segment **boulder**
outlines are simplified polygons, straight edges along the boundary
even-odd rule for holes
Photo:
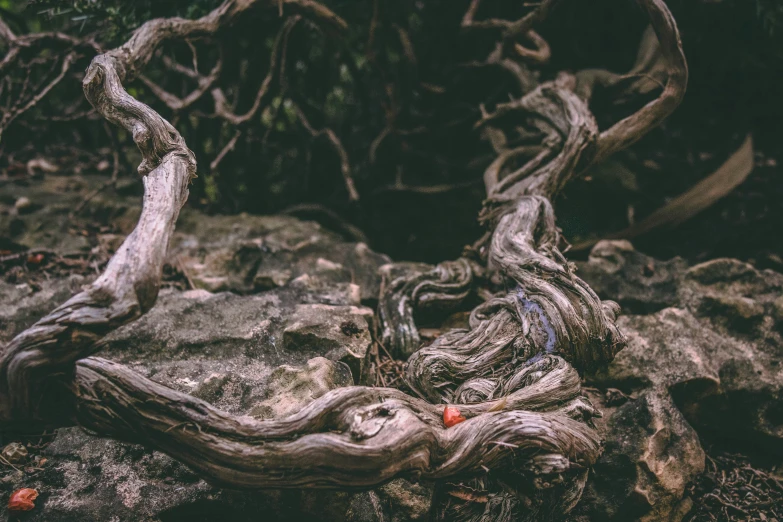
[[[590,377],[590,382],[601,387],[615,387],[627,394],[650,388],[666,389],[686,418],[703,436],[712,439],[732,439],[735,443],[760,446],[783,455],[783,369],[783,323],[781,315],[781,295],[783,291],[783,275],[771,270],[758,270],[748,263],[730,259],[717,259],[669,273],[676,292],[668,294],[665,308],[649,315],[633,315],[621,317],[618,323],[628,338],[628,345],[607,368]],[[624,266],[643,266],[653,262],[619,242],[603,242],[596,246],[597,250],[611,253],[600,258],[621,258]],[[591,256],[592,272],[585,270],[581,275],[589,281],[603,261],[595,262]],[[602,297],[614,298],[605,286],[596,285]],[[633,293],[640,294],[643,290],[627,290],[619,298]],[[638,280],[627,283],[644,286],[647,282]]]
[[[286,417],[332,389],[357,383],[372,341],[370,329],[374,312],[360,303],[377,298],[379,283],[376,267],[389,261],[360,243],[349,243],[314,223],[301,222],[291,217],[209,217],[187,210],[174,240],[170,264],[177,266],[196,284],[196,289],[163,288],[154,307],[144,316],[106,336],[99,355],[122,363],[155,381],[200,398],[225,411],[265,419]],[[59,429],[45,448],[29,447],[17,466],[21,471],[0,471],[0,519],[9,493],[20,487],[36,488],[40,493],[34,510],[25,514],[25,520],[55,522],[78,520],[169,522],[209,520],[256,521],[341,521],[354,518],[363,499],[379,499],[385,521],[403,522],[428,519],[434,487],[398,479],[371,492],[296,490],[231,491],[213,487],[172,458],[139,445],[95,437],[76,427]],[[48,279],[39,285],[0,283],[0,338],[5,342],[57,306],[92,278],[73,275]],[[18,441],[0,440],[4,448]]]
[[[346,242],[339,234],[325,229],[318,223],[300,220],[289,216],[214,216],[207,219],[200,213],[190,211],[183,213],[178,225],[170,256],[172,263],[180,266],[196,287],[212,291],[229,291],[246,294],[281,287],[305,274],[332,283],[352,283],[358,285],[361,300],[372,301],[378,298],[380,284],[377,269],[390,261],[388,257],[374,252],[364,243]]]
[[[577,263],[579,276],[590,284],[591,288],[602,298],[611,299],[621,304],[624,313],[638,314],[655,312],[676,302],[678,285],[687,264],[683,259],[677,258],[667,261],[657,260],[636,251],[628,240],[602,241],[596,244],[591,251],[587,262]]]
[[[317,292],[292,285],[254,295],[242,296],[227,292],[213,294],[204,290],[177,291],[172,289],[162,291],[155,306],[144,317],[108,335],[101,355],[130,366],[147,377],[178,390],[198,396],[231,413],[246,413],[283,388],[284,375],[299,372],[313,382],[311,391],[321,390],[313,399],[337,385],[326,385],[324,379],[336,380],[341,385],[352,384],[361,371],[371,340],[368,321],[372,316],[372,310],[356,305],[355,296],[346,285],[334,284]],[[346,323],[354,326],[344,332]]]
[[[613,408],[606,395],[591,393],[591,400],[605,415],[597,423],[605,444],[604,452],[594,467],[581,501],[572,517],[582,516],[587,520],[636,520],[646,522],[679,521],[690,510],[691,500],[684,497],[686,487],[704,471],[705,455],[696,432],[685,419],[665,390],[649,389]]]
[[[689,505],[684,486],[701,472],[705,461],[700,441],[730,441],[734,448],[753,448],[783,454],[783,318],[780,295],[783,291],[783,275],[736,260],[718,259],[688,267],[683,260],[657,261],[633,250],[628,241],[605,241],[596,245],[587,262],[578,264],[579,274],[603,298],[617,300],[632,314],[621,317],[618,323],[629,342],[609,366],[585,378],[593,388],[592,397],[604,414],[602,428],[607,447],[593,474],[579,512],[593,520],[618,520],[677,521],[683,518]]]
[[[155,381],[199,397],[228,412],[266,418],[279,418],[297,412],[307,403],[334,388],[355,384],[352,368],[358,373],[371,342],[368,321],[373,311],[355,305],[352,294],[337,286],[317,293],[299,288],[284,288],[246,297],[229,293],[212,294],[204,290],[179,291],[163,290],[155,306],[140,320],[121,328],[107,337],[102,356],[122,362]],[[132,444],[94,437],[77,428],[60,429],[40,456],[47,459],[39,472],[16,474],[0,484],[4,491],[30,486],[41,492],[36,509],[25,518],[32,521],[98,520],[141,521],[214,520],[226,518],[233,520],[343,520],[351,502],[349,493],[269,490],[250,493],[231,492],[212,487],[182,465],[162,453]],[[334,306],[323,301],[343,303]]]

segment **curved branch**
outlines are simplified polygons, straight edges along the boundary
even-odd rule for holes
[[[0,17],[0,38],[9,44],[16,40],[16,36],[8,25]]]
[[[668,79],[663,90],[657,99],[652,101],[630,116],[618,122],[600,134],[595,155],[590,163],[600,162],[619,150],[626,148],[637,141],[650,130],[658,125],[672,113],[682,100],[686,89],[688,77],[688,69],[682,46],[679,31],[672,15],[662,0],[636,0],[640,7],[644,10],[659,41],[661,52],[665,60]]]
[[[203,17],[196,20],[177,18],[155,19],[147,22],[134,32],[130,39],[120,47],[105,54],[116,61],[117,73],[121,81],[137,77],[140,71],[150,60],[155,50],[165,41],[176,38],[201,38],[213,35],[230,26],[243,15],[252,10],[262,7],[277,7],[280,0],[225,0],[219,7]],[[343,31],[348,27],[345,21],[324,6],[311,0],[283,0],[283,3],[328,24],[336,30]]]
[[[282,59],[280,49],[284,47],[292,29],[301,19],[298,15],[286,20],[277,35],[270,56],[270,62],[267,74],[261,84],[251,107],[244,114],[238,115],[233,112],[222,90],[217,88],[212,91],[212,96],[214,100],[215,110],[215,114],[233,125],[239,126],[247,122],[254,117],[260,108],[264,98],[268,93],[276,74],[278,73],[278,62]]]
[[[434,479],[466,474],[485,473],[517,463],[517,473],[533,471],[538,455],[558,454],[567,456],[559,472],[578,471],[594,462],[600,450],[589,427],[566,416],[543,412],[471,410],[468,421],[446,430],[442,424],[443,406],[435,406],[392,389],[355,387],[335,389],[304,407],[300,412],[282,420],[257,421],[249,417],[234,418],[193,397],[158,385],[115,363],[94,357],[78,362],[73,394],[77,397],[78,422],[87,428],[122,439],[139,441],[170,454],[216,484],[238,488],[281,487],[367,487],[377,485],[399,475]],[[535,399],[520,402],[533,405]]]
[[[560,238],[550,200],[584,165],[633,142],[638,134],[669,113],[679,100],[677,78],[657,102],[599,136],[597,125],[584,100],[572,91],[577,83],[572,75],[560,75],[557,80],[543,85],[518,100],[498,105],[492,114],[485,113],[477,126],[489,137],[500,156],[484,172],[488,197],[480,219],[494,229],[488,244],[486,236],[472,248],[487,255],[489,272],[511,290],[503,296],[491,298],[473,310],[468,330],[452,330],[411,355],[406,370],[406,384],[420,396],[430,401],[484,406],[491,403],[501,407],[516,402],[518,389],[536,390],[533,374],[550,384],[544,397],[559,397],[560,414],[588,424],[595,411],[579,394],[579,386],[568,383],[576,368],[585,369],[609,362],[626,343],[615,322],[619,307],[611,301],[602,302],[590,288],[576,276],[558,248]],[[384,290],[381,311],[385,333],[399,329],[398,337],[412,343],[418,339],[410,299],[393,299],[406,284],[414,285],[420,276],[406,277]],[[556,3],[546,1],[536,11],[505,28],[502,42],[491,57],[498,61],[514,37],[531,30],[531,24]],[[658,0],[640,0],[648,9],[652,26],[662,32],[675,27],[666,6]],[[566,512],[579,498],[587,476],[572,476],[566,481],[557,508]],[[501,507],[486,506],[482,518],[504,517],[521,505],[519,498],[506,494]],[[541,146],[506,146],[515,141],[500,127],[510,121],[522,139],[541,136]],[[505,489],[492,478],[471,483],[480,494]],[[462,24],[471,28],[480,0],[473,0]],[[471,509],[455,509],[452,513],[456,519],[468,520]],[[531,158],[515,171],[507,172],[510,161]],[[397,307],[387,306],[389,313],[384,313],[384,299],[395,303]],[[456,498],[450,502],[462,505],[469,500]],[[660,30],[661,20],[673,24]],[[496,20],[485,26],[504,26]],[[563,366],[552,364],[564,359]]]
[[[575,174],[577,164],[585,158],[592,158],[598,133],[596,122],[585,102],[574,93],[553,82],[542,85],[522,98],[497,106],[495,112],[485,115],[477,125],[479,129],[500,123],[512,115],[526,117],[530,121],[530,125],[545,134],[544,149],[520,169],[502,178],[497,171],[511,157],[522,153],[503,153],[485,172],[488,196],[498,202],[511,201],[522,194],[533,194],[551,197],[558,193]],[[559,152],[554,155],[553,150],[558,148]]]
[[[298,118],[304,127],[312,137],[326,136],[332,146],[340,159],[340,168],[343,178],[345,186],[351,201],[358,201],[360,198],[352,176],[350,160],[342,142],[337,135],[332,129],[327,127],[317,130],[313,127],[300,107],[296,104],[293,105]]]
[[[140,75],[139,78],[153,93],[173,111],[179,111],[188,107],[200,99],[203,94],[218,80],[222,67],[222,56],[205,78],[196,72],[196,78],[198,85],[195,89],[184,98],[180,98],[166,91],[144,75]]]
[[[618,74],[605,69],[585,69],[575,73],[576,85],[575,90],[583,99],[587,100],[591,98],[595,86],[599,85],[605,88],[611,88],[628,79],[635,79],[622,92],[622,97],[628,97],[634,94],[644,94],[656,87],[665,88],[665,82],[668,75],[666,69],[666,61],[660,53],[660,45],[652,27],[648,25],[642,35],[636,60],[632,68],[626,74]]]
[[[381,297],[378,310],[383,327],[382,338],[386,346],[397,356],[408,357],[420,348],[421,340],[414,319],[414,309],[430,307],[448,307],[458,305],[470,294],[474,281],[474,272],[479,271],[467,259],[461,258],[455,261],[447,261],[432,267],[428,265],[399,263],[384,265],[379,269],[382,280]]]
[[[527,38],[531,40],[535,47],[534,49],[530,49],[518,43],[514,43],[514,49],[517,55],[530,61],[541,64],[548,62],[551,57],[551,49],[547,41],[538,34],[538,33],[531,29],[526,34]]]
[[[99,46],[90,40],[82,40],[57,32],[36,33],[17,36],[4,21],[0,18],[0,39],[6,42],[8,50],[0,62],[0,75],[11,84],[11,67],[15,65],[18,69],[27,71],[27,77],[15,102],[9,99],[0,119],[0,136],[14,120],[37,105],[49,92],[61,82],[85,48],[96,52]],[[43,63],[53,57],[52,69],[46,73],[38,84],[31,86],[29,80],[34,63]],[[40,49],[49,52],[49,58],[42,58],[43,53],[37,58],[24,63],[25,51]],[[55,73],[60,59],[59,72]]]
[[[5,129],[20,115],[32,108],[46,96],[64,77],[69,70],[76,58],[76,54],[72,52],[64,57],[59,73],[26,102],[3,114],[2,119],[0,119],[0,137]]]
[[[157,297],[166,251],[179,211],[187,196],[187,187],[193,173],[193,166],[186,155],[175,150],[165,155],[159,166],[144,178],[145,204],[137,226],[113,256],[102,275],[85,289],[13,339],[0,353],[0,419],[5,423],[41,422],[50,425],[57,425],[70,415],[70,408],[61,411],[63,399],[52,388],[53,375],[71,374],[74,363],[94,352],[98,341],[116,328],[136,319],[152,307]]]

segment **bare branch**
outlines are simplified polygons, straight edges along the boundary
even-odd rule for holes
[[[238,140],[242,133],[242,130],[237,130],[234,135],[229,141],[221,150],[215,158],[210,164],[210,170],[215,171],[222,160],[229,152],[233,150]]]
[[[59,73],[41,89],[36,89],[37,93],[30,98],[27,102],[20,106],[16,107],[9,111],[4,113],[2,119],[0,119],[0,137],[2,136],[2,132],[20,115],[29,110],[33,107],[51,91],[64,77],[75,60],[77,54],[73,53],[69,53],[63,60]]]
[[[139,75],[139,79],[162,101],[173,111],[179,111],[188,107],[198,100],[208,90],[212,87],[219,77],[222,67],[222,56],[205,78],[196,72],[198,87],[188,94],[185,98],[181,99],[174,95],[167,92],[144,75]]]
[[[261,106],[263,98],[267,95],[278,70],[278,63],[280,59],[280,50],[293,28],[302,18],[295,16],[288,19],[279,31],[271,52],[269,69],[261,85],[250,109],[245,113],[241,115],[237,115],[230,109],[224,94],[221,89],[217,88],[212,91],[215,107],[215,114],[232,124],[238,126],[245,123],[255,116]]]
[[[678,29],[672,15],[662,0],[636,0],[647,15],[660,43],[661,52],[667,63],[668,80],[664,89],[657,99],[652,101],[630,116],[618,122],[600,134],[595,155],[591,162],[600,162],[612,154],[629,146],[637,141],[650,130],[658,125],[675,110],[683,98],[687,84],[688,70]]]
[[[434,479],[507,467],[510,458],[519,463],[518,472],[525,471],[535,455],[542,453],[566,454],[576,468],[593,464],[600,450],[587,425],[558,414],[506,409],[489,413],[486,408],[473,408],[468,421],[449,429],[442,427],[443,408],[389,389],[355,387],[336,389],[310,403],[299,412],[283,420],[257,421],[249,417],[233,418],[202,401],[155,383],[115,363],[90,357],[77,364],[75,387],[79,422],[90,429],[125,440],[137,440],[175,456],[215,484],[252,490],[261,487],[370,487],[401,475]],[[554,403],[550,399],[540,402],[549,387],[542,381],[531,394],[515,403],[531,409],[546,409]],[[578,375],[571,382],[578,389]]]
[[[355,186],[351,171],[350,161],[347,153],[340,139],[332,129],[326,128],[319,130],[314,129],[299,106],[294,104],[295,110],[299,119],[305,128],[313,137],[326,136],[340,158],[341,172],[343,176],[345,185],[351,201],[359,201],[359,194]]]
[[[6,43],[10,44],[16,40],[16,36],[7,24],[0,17],[0,39],[4,40]]]

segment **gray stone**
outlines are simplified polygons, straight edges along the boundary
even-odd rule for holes
[[[182,214],[173,243],[171,258],[176,259],[197,287],[212,291],[231,291],[239,293],[250,293],[283,286],[305,274],[330,283],[356,283],[362,300],[377,300],[380,287],[378,268],[389,261],[389,257],[373,252],[363,243],[346,242],[336,233],[326,230],[317,223],[302,221],[289,216],[214,216],[207,219],[201,214],[190,211]]]
[[[285,365],[276,368],[271,374],[266,386],[266,399],[256,404],[249,412],[251,416],[261,419],[282,418],[297,412],[308,403],[333,389],[352,385],[354,381],[349,367],[342,363],[337,363],[322,357],[317,357],[308,361],[304,367],[296,367]]]
[[[337,387],[355,383],[349,364],[359,368],[371,342],[367,320],[373,312],[353,305],[353,299],[336,284],[336,288],[323,287],[321,294],[294,286],[254,295],[212,294],[204,290],[185,291],[164,290],[155,306],[145,317],[111,334],[101,355],[127,364],[151,379],[201,398],[234,414],[250,414],[262,418],[279,418],[295,412],[312,400]],[[169,521],[229,518],[233,520],[344,520],[349,501],[349,493],[268,490],[250,493],[229,492],[209,486],[185,467],[162,453],[124,442],[95,438],[76,428],[60,429],[43,456],[48,460],[39,474],[15,476],[0,485],[4,489],[33,486],[41,492],[36,508],[26,519],[37,521],[93,520],[138,521]],[[285,330],[303,333],[284,343]],[[340,305],[325,304],[321,301],[340,301]]]
[[[183,269],[196,286],[213,292],[224,291],[251,293],[281,286],[303,274],[316,275],[328,281],[357,284],[362,300],[371,301],[377,299],[381,282],[377,272],[378,267],[391,261],[388,257],[374,252],[363,243],[352,242],[314,222],[300,220],[290,216],[259,216],[243,214],[232,216],[207,216],[186,206],[181,212],[171,247],[170,263]],[[134,228],[141,210],[141,182],[136,178],[115,191],[107,190],[93,196],[77,216],[70,215],[92,189],[106,180],[104,176],[47,176],[33,183],[4,182],[0,199],[0,236],[29,248],[53,250],[62,255],[87,253],[97,247],[110,254]],[[31,201],[22,214],[15,206],[17,201]],[[103,229],[99,235],[84,234],[85,229],[97,227]]]
[[[374,312],[360,303],[378,297],[377,267],[389,261],[361,244],[348,243],[314,223],[305,223],[289,217],[209,217],[185,210],[170,260],[203,288],[185,291],[163,288],[154,307],[144,317],[110,334],[102,345],[101,356],[126,364],[150,379],[202,399],[229,413],[276,419],[299,411],[304,405],[335,388],[354,384],[361,374],[365,357],[372,342],[369,329]],[[41,463],[42,471],[5,473],[0,480],[0,492],[28,486],[41,492],[33,511],[25,515],[25,520],[55,522],[78,520],[164,522],[203,520],[345,521],[355,493],[338,491],[268,490],[257,492],[234,492],[213,487],[164,454],[133,444],[94,437],[77,428],[60,429],[44,452],[28,455],[28,463]],[[37,288],[0,282],[0,339],[7,341],[75,293],[91,280],[78,276],[46,280]],[[431,505],[432,488],[397,480],[373,492],[394,515],[393,521],[420,520]],[[46,230],[46,219],[61,219],[67,203],[58,208],[29,213],[27,225],[36,223]],[[98,235],[98,248],[109,253],[121,242],[122,234]],[[62,244],[27,234],[30,246],[59,248]],[[213,293],[203,287],[230,290]]]
[[[665,391],[651,389],[615,408],[610,406],[602,396],[591,394],[592,401],[605,415],[597,424],[605,443],[604,452],[594,467],[582,500],[573,516],[584,515],[589,520],[635,520],[645,522],[680,521],[690,508],[690,499],[683,498],[687,485],[704,471],[705,455],[696,432],[685,419]]]
[[[285,348],[292,351],[316,349],[326,352],[328,358],[345,362],[357,378],[361,371],[361,364],[372,341],[369,331],[369,324],[372,320],[373,311],[367,308],[347,307],[337,307],[328,305],[308,304],[296,306],[294,317],[283,330],[283,344]]]
[[[128,234],[134,227],[141,209],[141,199],[136,195],[126,197],[108,190],[94,196],[77,216],[71,217],[72,212],[92,189],[105,181],[105,177],[93,176],[56,176],[46,175],[32,183],[20,182],[3,182],[0,203],[0,235],[29,248],[53,250],[62,255],[87,253],[98,243],[94,237],[83,234],[83,230],[96,226],[108,228],[117,233]],[[142,183],[138,179],[133,181],[140,191]]]
[[[42,282],[39,288],[35,288],[26,283],[12,284],[0,280],[0,342],[7,342],[18,333],[51,311],[55,307],[69,298],[92,280],[79,275],[72,275],[65,278],[50,279]]]
[[[683,518],[691,502],[683,496],[683,485],[694,478],[703,465],[703,454],[696,431],[703,440],[730,440],[735,448],[750,447],[783,454],[783,342],[781,322],[783,275],[770,270],[758,270],[749,264],[729,259],[717,259],[688,268],[680,259],[660,263],[634,251],[628,242],[604,242],[597,244],[587,263],[580,265],[580,274],[604,297],[626,303],[635,315],[620,317],[618,324],[628,338],[628,344],[608,367],[586,377],[588,383],[601,389],[592,398],[603,411],[606,452],[593,473],[581,511],[601,520],[622,520],[675,521]],[[610,399],[625,396],[630,400],[606,404],[607,393]],[[638,276],[646,266],[651,267],[645,276]],[[651,303],[650,307],[637,305],[639,301]],[[613,277],[624,280],[620,283],[612,282]]]
[[[743,445],[758,445],[783,455],[783,341],[776,314],[778,297],[783,284],[783,275],[768,271],[761,272],[733,261],[718,260],[691,268],[685,275],[678,293],[682,308],[667,308],[651,315],[622,317],[619,323],[629,340],[627,348],[620,352],[610,366],[590,379],[595,385],[616,387],[628,393],[651,387],[662,387],[669,391],[686,418],[707,437],[733,439]],[[720,268],[723,280],[713,272]]]
[[[45,450],[46,463],[41,471],[34,474],[12,473],[0,481],[0,491],[9,491],[22,487],[32,487],[40,492],[35,509],[23,516],[26,521],[55,522],[59,521],[170,522],[228,520],[242,522],[262,520],[293,522],[300,520],[312,520],[318,522],[334,522],[345,520],[349,493],[331,491],[271,490],[244,492],[218,489],[201,480],[186,467],[162,453],[147,450],[143,446],[93,437],[76,428],[59,429],[55,439]]]
[[[371,309],[354,306],[350,294],[343,291],[338,283],[317,292],[291,286],[254,295],[242,296],[226,292],[215,294],[202,290],[180,291],[164,290],[153,308],[144,317],[108,335],[101,355],[128,365],[151,379],[184,392],[196,395],[231,413],[246,413],[270,396],[270,382],[280,392],[281,364],[287,373],[302,371],[314,383],[311,391],[332,389],[323,383],[324,377],[333,375],[342,385],[353,384],[353,377],[345,380],[333,364],[327,370],[325,363],[340,363],[350,375],[358,376],[371,341],[368,322],[372,315]],[[350,322],[358,332],[343,333],[343,325]],[[312,360],[323,358],[324,362],[316,365],[322,372],[314,371]]]
[[[578,276],[586,281],[601,298],[614,300],[622,306],[624,313],[650,313],[675,304],[677,300],[677,288],[688,263],[678,257],[668,261],[660,261],[635,251],[630,242],[624,240],[606,241],[596,243],[591,252],[588,261],[576,263]]]

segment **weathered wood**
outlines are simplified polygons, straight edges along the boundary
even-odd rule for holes
[[[564,415],[511,409],[489,412],[490,405],[466,410],[469,420],[447,430],[442,423],[443,408],[392,389],[355,387],[333,390],[286,419],[263,421],[229,416],[202,401],[153,382],[120,365],[94,357],[78,362],[74,387],[80,424],[99,433],[142,443],[165,451],[215,483],[241,488],[278,487],[369,487],[401,475],[434,479],[508,468],[511,459],[520,473],[536,465],[537,454],[565,455],[563,466],[590,466],[598,456],[600,446],[589,427]],[[550,385],[544,380],[508,405],[533,410],[555,407],[547,397]]]
[[[615,325],[616,304],[601,301],[573,271],[559,249],[560,238],[549,199],[592,162],[630,144],[670,113],[680,100],[688,74],[675,24],[662,0],[639,0],[658,36],[668,65],[669,81],[659,99],[601,133],[585,101],[572,91],[577,81],[567,73],[498,108],[479,122],[500,156],[485,173],[488,198],[480,219],[490,230],[463,259],[387,280],[380,303],[385,336],[401,353],[412,353],[407,370],[408,385],[421,397],[416,399],[397,390],[355,387],[331,391],[286,420],[262,421],[226,415],[204,402],[155,383],[118,364],[92,357],[104,335],[146,313],[157,297],[166,250],[196,162],[179,133],[160,115],[125,92],[121,82],[138,75],[159,45],[167,39],[215,35],[252,7],[278,7],[276,0],[229,0],[200,20],[165,19],[146,22],[123,46],[95,58],[84,79],[85,96],[104,117],[130,131],[144,158],[139,168],[145,182],[144,207],[137,227],[112,258],[103,274],[91,285],[11,341],[0,353],[0,422],[10,425],[35,423],[52,427],[76,422],[100,434],[140,442],[174,456],[211,481],[231,487],[372,487],[397,476],[465,480],[488,495],[484,519],[507,520],[524,505],[528,516],[551,517],[567,511],[578,501],[589,468],[599,456],[600,444],[589,420],[598,413],[580,394],[578,370],[609,361],[625,341]],[[414,316],[416,307],[460,303],[479,281],[495,283],[497,292],[472,311],[469,329],[448,332],[420,351]],[[530,33],[532,23],[544,17],[556,2],[547,0],[531,14],[515,22],[486,25],[504,31],[489,63],[503,66],[517,36]],[[338,17],[312,0],[286,0],[282,3],[339,31],[346,24]],[[457,403],[468,420],[448,429],[442,424],[443,402]],[[509,131],[545,137],[535,144],[506,151]],[[466,19],[472,21],[478,1],[474,0]],[[509,163],[527,158],[520,168],[510,169]],[[525,75],[522,87],[533,81]]]

